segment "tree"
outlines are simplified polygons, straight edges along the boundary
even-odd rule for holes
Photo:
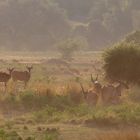
[[[70,60],[72,57],[72,55],[82,47],[85,46],[83,47],[87,46],[87,42],[85,40],[85,42],[79,39],[67,39],[65,40],[60,42],[57,46],[58,49],[62,56],[62,58]]]
[[[106,77],[114,81],[118,81],[119,80],[124,81],[129,83],[133,83],[140,84],[140,49],[136,45],[131,43],[132,44],[125,43],[121,43],[114,46],[114,47],[109,49],[105,51],[104,56],[103,54],[104,60],[105,61],[104,68],[106,73]]]
[[[0,46],[4,46],[8,48],[11,48],[11,50],[22,50],[25,48],[24,47],[30,50],[42,50],[51,49],[48,47],[50,47],[59,40],[63,38],[69,34],[71,28],[65,15],[64,11],[60,8],[51,0],[7,0],[3,6],[0,2],[0,20]]]

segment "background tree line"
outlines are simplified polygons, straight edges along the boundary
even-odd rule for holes
[[[0,3],[0,47],[5,49],[14,50],[41,50],[52,49],[59,42],[68,38],[81,38],[87,41],[90,49],[96,50],[100,50],[106,46],[113,43],[118,41],[126,35],[134,30],[140,30],[140,0],[92,0],[29,0],[1,0]]]

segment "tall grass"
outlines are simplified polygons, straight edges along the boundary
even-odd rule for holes
[[[82,95],[77,87],[71,86],[66,86],[62,88],[58,86],[52,85],[45,86],[45,85],[41,83],[33,89],[28,89],[19,93],[16,95],[10,94],[6,96],[1,96],[0,99],[1,109],[6,111],[19,110],[26,112],[31,111],[36,111],[46,107],[47,106],[56,108],[62,110],[68,106],[72,106],[80,104],[82,101]]]
[[[87,123],[91,122],[95,123],[94,122],[102,124],[108,124],[125,123],[129,123],[140,124],[140,105],[139,103],[131,102],[125,102],[119,105],[102,107],[104,106],[99,107],[93,106],[88,106],[84,101],[83,96],[79,87],[75,84],[70,84],[72,85],[61,87],[53,86],[55,85],[49,86],[44,86],[43,84],[42,88],[38,87],[35,87],[39,89],[37,90],[27,90],[15,96],[13,95],[9,95],[3,98],[0,98],[0,109],[4,112],[12,112],[16,110],[17,111],[26,113],[31,112],[36,112],[34,113],[33,114],[33,118],[37,121],[60,121],[69,120],[76,119],[74,120],[80,119],[86,122]]]
[[[37,116],[39,115],[44,117],[46,122],[47,121],[51,119],[49,118],[56,120],[53,118],[57,118],[59,121],[68,120],[73,120],[82,119],[87,124],[95,124],[93,123],[107,125],[113,124],[112,125],[121,123],[122,124],[140,124],[140,105],[132,104],[126,104],[117,106],[105,107],[99,107],[101,108],[95,107],[90,107],[85,104],[81,104],[76,106],[74,106],[63,104],[63,106],[62,108],[54,106],[48,106],[42,110],[38,112],[37,111],[34,115],[35,119],[37,117],[40,121],[41,119]]]

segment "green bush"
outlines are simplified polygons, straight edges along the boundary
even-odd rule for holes
[[[114,46],[114,47],[109,49],[106,51],[105,52],[103,56],[105,62],[104,67],[106,74],[107,78],[113,80],[119,80],[126,81],[130,83],[140,83],[140,51],[139,47],[138,47],[133,44],[121,43]]]

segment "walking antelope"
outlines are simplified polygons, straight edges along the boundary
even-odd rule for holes
[[[26,69],[27,67],[27,71],[18,71],[14,70],[11,75],[12,76],[12,80],[16,82],[17,81],[23,81],[24,83],[24,88],[26,88],[27,84],[30,79],[31,75],[31,70],[34,68],[32,66],[30,67],[27,66]]]
[[[98,96],[94,90],[92,89],[86,90],[86,92],[82,84],[80,82],[80,84],[82,91],[82,92],[84,96],[84,98],[87,103],[87,104],[92,105],[96,105],[98,100]]]
[[[9,69],[11,68],[6,69],[10,72],[8,73],[4,72],[0,72],[0,82],[3,82],[5,86],[5,90],[6,90],[8,81],[9,81],[11,77],[11,73],[13,72],[14,68]]]

